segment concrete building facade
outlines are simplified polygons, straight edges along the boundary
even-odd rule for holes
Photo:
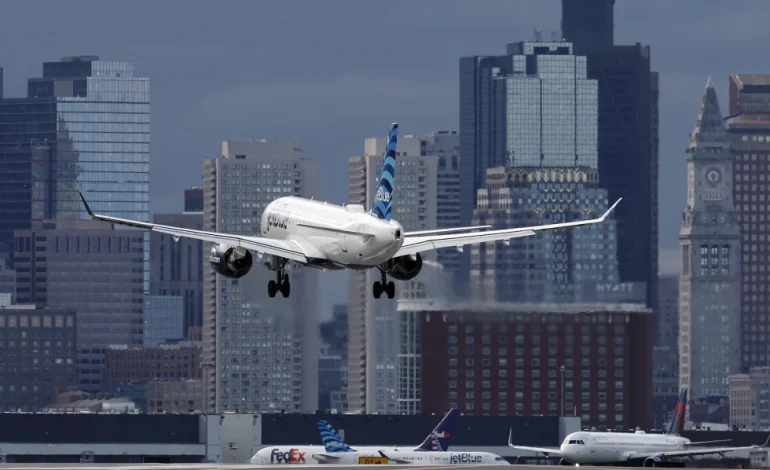
[[[204,317],[203,332],[206,399],[204,406],[217,413],[228,410],[243,412],[316,411],[318,395],[318,271],[287,265],[286,273],[291,277],[292,291],[290,298],[268,298],[267,281],[274,279],[275,273],[263,267],[254,254],[255,262],[249,273],[237,280],[218,275],[211,267],[206,266],[203,273],[204,299]],[[317,195],[318,181],[317,161],[304,156],[298,143],[262,140],[245,142],[227,141],[222,143],[222,157],[205,160],[203,170],[203,230],[249,235],[259,233],[262,212],[268,204],[279,197],[292,195],[309,198]],[[213,244],[204,242],[203,255],[208,258]]]
[[[78,365],[81,390],[93,393],[101,391],[103,351],[108,344],[124,344],[139,348],[143,343],[143,313],[144,299],[143,286],[144,234],[136,230],[114,230],[111,224],[99,221],[83,220],[43,221],[39,230],[16,231],[15,268],[17,276],[17,301],[21,304],[33,304],[44,307],[72,309],[78,313]]]
[[[680,387],[689,389],[689,396],[694,400],[711,396],[728,396],[728,377],[740,371],[741,363],[741,337],[740,316],[736,314],[741,308],[740,229],[733,199],[733,160],[714,85],[709,77],[686,153],[688,181],[686,203],[679,237],[682,256],[682,268],[679,291],[679,372]]]
[[[396,301],[384,298],[376,299],[372,296],[372,284],[381,277],[377,269],[351,273],[348,294],[349,347],[348,358],[348,390],[349,410],[370,413],[395,413],[396,407],[398,332],[396,313]],[[436,210],[438,157],[424,154],[423,149],[425,145],[423,139],[412,135],[405,135],[399,138],[396,156],[395,185],[393,196],[393,219],[398,220],[407,231],[415,231],[436,228]],[[387,139],[383,137],[365,139],[364,155],[349,158],[349,203],[363,205],[367,210],[373,205],[383,162]],[[412,280],[404,282],[396,281],[397,298],[416,296],[424,291],[419,276]],[[423,255],[424,262],[435,262],[436,254],[432,252]]]
[[[770,367],[758,367],[750,369],[749,374],[737,374],[729,377],[729,396],[730,400],[729,419],[730,426],[743,430],[765,430],[770,429]]]

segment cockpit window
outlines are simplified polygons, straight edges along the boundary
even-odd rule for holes
[[[585,445],[583,440],[569,440],[568,444]]]

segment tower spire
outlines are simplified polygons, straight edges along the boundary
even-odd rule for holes
[[[725,153],[729,154],[727,134],[713,82],[709,74],[694,128],[690,136],[688,150],[688,158],[696,158],[700,156],[708,158],[722,157]]]

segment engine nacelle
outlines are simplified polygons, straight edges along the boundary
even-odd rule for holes
[[[212,248],[209,261],[212,268],[219,274],[228,278],[240,278],[246,275],[251,269],[253,262],[252,254],[246,248],[220,244]]]
[[[395,279],[402,281],[410,280],[417,276],[420,273],[423,263],[420,253],[418,253],[413,256],[409,255],[393,258],[384,263],[380,266],[385,272]]]

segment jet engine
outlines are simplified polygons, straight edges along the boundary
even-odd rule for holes
[[[380,266],[382,270],[392,277],[397,280],[404,281],[410,280],[417,276],[420,273],[423,263],[422,259],[419,253],[413,255],[409,255],[393,258],[384,263]]]
[[[209,260],[212,268],[219,274],[228,278],[240,278],[246,275],[251,269],[253,262],[252,254],[246,248],[221,244],[213,246]]]

